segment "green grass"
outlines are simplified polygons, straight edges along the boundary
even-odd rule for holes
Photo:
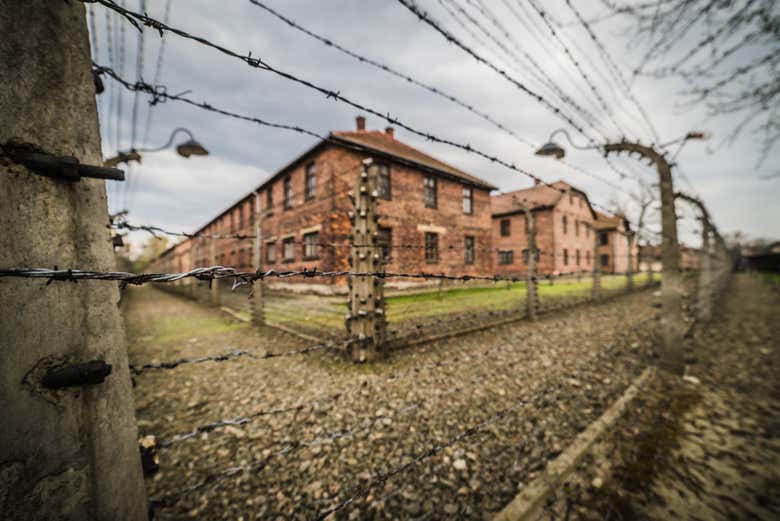
[[[496,283],[492,285],[465,285],[390,296],[386,298],[388,322],[392,324],[417,319],[423,319],[440,315],[457,314],[481,311],[501,311],[524,306],[527,292],[526,283],[521,281],[513,283]],[[331,298],[325,303],[309,309],[302,309],[300,313],[292,313],[279,310],[268,310],[266,314],[269,321],[287,324],[293,326],[333,329],[340,329],[344,327],[343,318],[345,307],[343,301]],[[540,301],[548,303],[552,300],[588,296],[592,287],[592,281],[589,275],[583,275],[582,279],[554,280],[552,286],[548,281],[542,280],[537,284]],[[601,279],[602,288],[606,290],[618,290],[626,287],[626,278],[621,275],[603,275]],[[635,285],[642,286],[647,279],[645,274],[635,276]],[[661,275],[656,275],[654,279],[659,280]]]
[[[167,317],[155,323],[154,330],[140,338],[143,342],[161,344],[179,341],[194,337],[223,333],[230,331],[249,327],[249,323],[233,322],[226,322],[223,316],[216,315],[212,317],[202,317],[195,321],[190,317]]]

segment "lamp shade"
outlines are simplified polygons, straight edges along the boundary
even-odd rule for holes
[[[557,159],[562,159],[565,155],[565,150],[561,146],[554,142],[551,141],[541,146],[535,153],[535,155],[542,156],[553,156]]]
[[[190,157],[192,155],[197,155],[204,156],[210,154],[200,143],[193,139],[191,139],[177,146],[176,149],[178,154],[186,158]]]

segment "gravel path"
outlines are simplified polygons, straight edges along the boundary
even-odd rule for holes
[[[332,517],[339,519],[486,519],[499,510],[582,430],[617,398],[652,357],[653,295],[648,291],[547,315],[535,324],[521,322],[393,353],[387,361],[371,366],[347,364],[328,352],[264,360],[241,358],[227,362],[190,365],[167,371],[148,371],[136,377],[136,405],[140,431],[164,441],[212,421],[255,413],[253,421],[200,434],[160,450],[160,470],[146,481],[150,497],[163,499],[189,487],[194,491],[157,508],[154,519],[312,519],[354,496],[354,500]],[[256,330],[201,305],[148,287],[130,289],[125,309],[131,363],[138,364],[245,349],[257,354],[305,347],[301,340],[269,328]],[[466,437],[428,457],[426,451],[466,431]],[[409,467],[386,481],[377,482],[376,476],[405,464]],[[467,429],[486,421],[490,423],[471,432]],[[262,414],[277,408],[286,412]]]
[[[689,370],[685,381],[662,376],[650,384],[632,412],[623,419],[614,433],[597,448],[591,458],[558,494],[558,499],[550,505],[542,519],[609,519],[780,520],[780,342],[780,287],[756,276],[740,275],[733,280],[723,303],[711,323],[698,328],[688,346]]]

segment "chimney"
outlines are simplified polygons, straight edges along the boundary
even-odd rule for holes
[[[388,137],[392,139],[394,139],[394,128],[389,126],[387,128],[386,126],[385,132]]]
[[[364,116],[357,116],[356,118],[356,122],[357,130],[359,131],[363,131],[365,130],[365,126],[366,120]]]

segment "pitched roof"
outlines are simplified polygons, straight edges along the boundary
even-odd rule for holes
[[[545,185],[538,185],[531,188],[518,190],[497,195],[491,198],[493,215],[504,214],[518,211],[514,204],[514,199],[520,202],[525,202],[530,204],[532,209],[537,209],[555,206],[561,198],[563,194],[559,191]]]
[[[530,188],[518,190],[497,195],[492,197],[492,215],[504,215],[519,211],[514,205],[513,201],[516,197],[517,201],[530,203],[532,209],[539,209],[553,207],[560,201],[566,191],[571,190],[576,192],[584,197],[590,208],[590,203],[586,193],[579,189],[563,181],[558,181],[548,185],[542,184],[538,184]]]
[[[603,230],[617,229],[621,223],[625,223],[626,230],[629,228],[628,223],[625,217],[621,215],[610,215],[602,212],[596,211],[597,218],[594,222],[594,226],[596,229]]]
[[[329,136],[333,139],[373,150],[385,155],[403,160],[433,170],[446,176],[454,177],[480,187],[490,190],[496,189],[496,187],[482,179],[467,173],[402,142],[385,132],[379,131],[333,131]]]

